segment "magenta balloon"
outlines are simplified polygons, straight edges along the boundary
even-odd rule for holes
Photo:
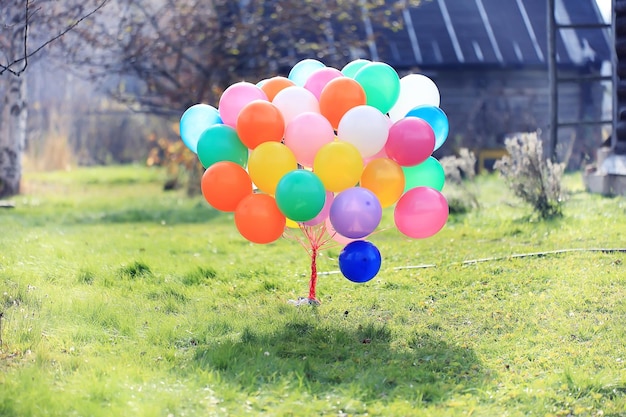
[[[406,117],[392,124],[385,146],[385,150],[389,158],[393,160],[402,166],[415,166],[425,161],[432,153],[434,149],[436,140],[434,132],[429,123],[422,119],[415,117]]]
[[[330,212],[331,205],[334,200],[334,193],[326,190],[326,197],[324,205],[320,213],[312,219],[308,221],[303,222],[304,225],[309,226],[314,226],[320,224],[325,221],[328,217]]]
[[[321,93],[323,89],[331,80],[340,77],[344,77],[340,70],[330,67],[319,69],[312,73],[307,80],[303,87],[313,93],[318,100],[319,100]]]
[[[441,230],[447,221],[449,210],[448,204],[446,198],[438,191],[429,187],[416,187],[408,191],[399,199],[394,210],[394,219],[396,226],[400,232],[411,238],[420,239],[431,237]]]
[[[254,84],[246,82],[238,82],[228,87],[223,93],[220,98],[218,108],[220,117],[222,120],[223,124],[233,127],[236,127],[237,119],[242,108],[254,100],[263,100],[268,101],[268,98],[264,91]]]
[[[316,155],[319,149],[326,144],[334,141],[335,137],[333,128],[329,121],[319,113],[311,112],[305,112],[294,117],[287,125],[285,132],[284,144],[291,150],[300,164],[307,167],[312,167]]]
[[[329,217],[333,227],[336,231],[343,236],[353,239],[358,239],[366,237],[374,231],[378,226],[381,220],[382,214],[382,207],[376,195],[368,189],[360,187],[353,187],[345,190],[336,195],[331,207]]]

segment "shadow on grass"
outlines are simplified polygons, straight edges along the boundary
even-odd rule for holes
[[[222,378],[250,392],[262,392],[284,387],[286,383],[315,395],[323,395],[331,392],[350,393],[352,397],[366,402],[376,400],[403,400],[419,403],[434,403],[442,401],[454,394],[483,385],[484,379],[479,361],[472,350],[449,344],[432,333],[414,333],[400,343],[387,326],[375,323],[361,325],[349,322],[326,325],[299,320],[278,326],[275,330],[268,333],[246,327],[237,340],[218,341],[198,345],[194,359],[195,363],[200,368],[219,372]]]

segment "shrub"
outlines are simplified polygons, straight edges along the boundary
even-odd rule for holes
[[[516,135],[505,140],[505,145],[509,155],[497,161],[494,167],[499,171],[515,195],[531,205],[540,218],[545,219],[562,216],[563,193],[562,188],[562,179],[565,165],[561,163],[556,163],[544,157],[542,142],[539,136],[539,132],[530,132]]]
[[[456,156],[448,156],[441,158],[440,162],[444,170],[445,174],[446,187],[444,193],[448,202],[449,208],[451,214],[460,214],[468,212],[479,206],[474,181],[476,174],[476,158],[474,153],[465,148],[461,148]]]

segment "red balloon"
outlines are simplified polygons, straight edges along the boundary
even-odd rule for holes
[[[402,166],[414,166],[423,162],[431,155],[434,150],[435,144],[435,135],[433,130],[429,123],[422,119],[415,117],[405,117],[392,125],[389,131],[389,135],[385,147],[385,151],[390,159],[395,161]]]
[[[242,199],[251,194],[253,190],[252,186],[252,182],[247,172],[239,165],[233,162],[227,161],[220,161],[210,166],[204,173],[201,182],[201,187],[202,193],[207,202],[213,207],[218,210],[228,212],[233,212],[236,208]]]
[[[283,139],[285,128],[285,124],[283,116],[279,109],[273,104],[267,101],[259,100],[255,100],[246,105],[239,113],[236,124],[236,130],[242,143],[250,149],[254,149],[261,143],[270,141],[279,142]]]
[[[244,198],[237,207],[234,216],[235,223],[238,230],[242,236],[253,243],[264,244],[270,243],[280,238],[283,234],[286,223],[286,218],[280,211],[274,198],[266,194],[251,194]]]

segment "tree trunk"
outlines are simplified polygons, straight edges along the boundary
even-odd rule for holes
[[[19,193],[22,171],[22,156],[25,144],[27,121],[26,83],[24,75],[15,76],[5,72],[0,79],[5,85],[5,94],[0,113],[0,198],[10,197]],[[9,45],[8,57],[20,57],[24,50],[26,23],[24,6],[21,1],[10,2],[8,11],[13,25],[10,39],[5,39]]]

